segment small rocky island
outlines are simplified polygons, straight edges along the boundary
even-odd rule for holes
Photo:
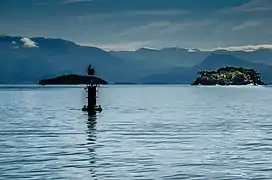
[[[93,76],[85,76],[73,74],[68,74],[70,75],[65,75],[50,79],[44,79],[40,81],[39,82],[40,85],[71,85],[88,84],[94,83],[97,84],[108,84],[107,81],[103,80],[103,79]]]
[[[223,85],[221,86],[228,85],[265,85],[265,83],[261,80],[261,76],[260,75],[256,70],[252,69],[241,68],[229,67],[225,67],[221,68],[216,71],[200,71],[198,72],[198,76],[195,81],[192,85]]]

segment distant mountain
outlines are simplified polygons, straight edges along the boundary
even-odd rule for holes
[[[264,81],[271,81],[272,74],[270,65],[257,64],[261,62],[271,63],[272,51],[268,49],[262,49],[250,52],[218,50],[213,52],[203,51],[197,49],[173,48],[165,48],[160,50],[144,48],[134,51],[107,52],[96,47],[81,46],[70,41],[65,40],[40,37],[32,38],[4,36],[0,36],[0,83],[37,83],[42,79],[52,78],[58,76],[71,74],[86,75],[86,68],[90,63],[95,69],[98,77],[105,79],[110,83],[176,83],[191,84],[196,75],[196,71],[215,69],[226,66],[239,66],[247,68],[253,68],[260,72],[264,77]]]
[[[164,68],[175,67],[190,67],[195,65],[199,63],[211,53],[209,52],[203,52],[196,49],[173,48],[166,48],[158,50],[154,49],[142,48],[135,51],[131,51],[109,52],[113,55],[125,60],[136,63],[141,64],[146,67],[153,68],[152,70],[156,70]]]
[[[113,55],[118,57],[122,59],[140,63],[146,65],[148,68],[152,63],[154,68],[158,69],[168,67],[191,67],[196,65],[202,62],[205,58],[211,54],[225,54],[234,56],[238,58],[247,60],[251,62],[258,63],[262,63],[272,65],[272,49],[260,49],[253,51],[248,52],[244,51],[230,51],[224,50],[206,51],[202,51],[197,49],[175,48],[165,48],[156,50],[156,49],[141,48],[135,51],[129,51],[109,52]]]
[[[0,36],[0,83],[37,83],[40,79],[53,77],[65,74],[86,74],[86,68],[90,63],[95,68],[98,75],[110,82],[113,82],[123,78],[125,79],[124,74],[130,72],[127,67],[130,67],[123,60],[95,47],[87,47],[78,45],[72,42],[60,39],[43,38],[43,37],[34,38],[28,39],[30,38],[4,36]]]
[[[234,51],[220,50],[214,51],[211,53],[220,54],[225,54],[234,56],[238,58],[242,59],[255,63],[262,63],[272,65],[272,49],[268,49],[262,48],[257,50],[246,52],[248,51]]]
[[[260,63],[252,63],[241,59],[231,55],[221,54],[216,54],[212,53],[199,64],[192,67],[182,68],[174,68],[165,72],[154,74],[140,80],[139,81],[143,83],[148,83],[154,84],[152,83],[167,84],[188,84],[193,82],[196,77],[198,71],[205,71],[216,70],[222,67],[230,66],[234,67],[253,68],[260,72],[261,76],[265,83],[272,84],[272,66]]]
[[[231,55],[221,54],[212,54],[206,58],[203,62],[198,65],[194,66],[193,69],[200,70],[214,70],[218,69],[222,67],[229,66],[235,67],[252,68],[258,71],[262,76],[265,83],[272,84],[272,65],[269,65],[261,63],[255,63],[249,62],[245,60],[241,59]]]
[[[231,55],[223,54],[217,54],[213,53],[211,54],[199,64],[193,67],[196,69],[203,70],[215,70],[225,66],[242,67],[251,68],[255,66],[256,66],[256,64],[246,61]]]

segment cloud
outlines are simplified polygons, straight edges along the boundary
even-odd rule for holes
[[[197,49],[187,49],[187,51],[192,53],[197,52],[199,52],[199,50]]]
[[[208,50],[201,50],[204,51],[214,51],[219,50],[234,51],[241,51],[250,52],[262,49],[268,49],[272,50],[272,44],[262,44],[258,45],[252,45],[238,46],[222,47],[224,48],[220,47]]]
[[[107,51],[127,51],[127,50],[131,51],[136,50],[143,47],[147,47],[152,43],[149,41],[136,41],[132,42],[125,42],[110,44],[101,44],[103,45],[88,43],[84,43],[80,45],[87,46],[93,46],[101,48]]]
[[[272,1],[270,0],[252,0],[247,3],[243,4],[239,6],[224,10],[221,12],[229,13],[238,12],[268,12],[272,11]]]
[[[107,51],[134,51],[140,49],[140,48],[155,49],[157,50],[162,48],[154,48],[152,47],[153,43],[152,41],[136,41],[132,42],[124,42],[112,44],[97,44],[87,43],[79,44],[83,46],[88,46],[97,47],[103,49]],[[206,52],[223,50],[228,51],[237,51],[252,52],[254,51],[263,49],[272,50],[272,44],[257,44],[255,45],[233,46],[225,47],[220,47],[208,49],[194,48],[184,48],[188,50],[187,51],[192,53],[202,51],[206,51]]]
[[[130,40],[134,42],[135,41],[145,41],[147,40],[151,42],[155,42],[160,44],[162,45],[166,43],[165,39],[170,39],[170,41],[174,41],[176,42],[171,45],[177,45],[179,44],[178,39],[186,39],[185,35],[184,34],[186,33],[191,35],[196,29],[201,29],[211,25],[214,24],[214,21],[208,20],[200,20],[182,21],[178,21],[172,20],[174,21],[159,21],[147,22],[147,23],[136,26],[121,29],[121,32],[119,32],[115,33],[111,36],[116,38],[117,39],[125,39],[126,41]],[[195,36],[197,35],[195,32]]]
[[[90,2],[95,0],[65,0],[59,3],[62,4],[68,4],[73,3],[86,2]]]
[[[132,11],[128,12],[131,14],[138,15],[179,15],[190,14],[190,11],[184,10],[178,10],[172,9],[174,10],[148,10],[136,11]]]
[[[234,31],[239,30],[244,30],[245,29],[257,27],[261,25],[263,23],[260,21],[247,21],[243,23],[233,27],[232,30],[236,30]]]
[[[124,49],[127,44],[129,48],[139,47],[137,46],[143,42],[152,42],[150,43],[143,43],[143,46],[150,45],[155,48],[169,46],[173,46],[203,48],[209,49],[217,47],[225,47],[231,45],[258,44],[272,44],[272,13],[268,13],[272,6],[272,0],[31,0],[22,2],[17,0],[0,0],[0,20],[2,24],[0,27],[0,33],[25,37],[32,37],[36,36],[49,37],[56,37],[73,41],[79,43],[91,42],[97,45],[106,45],[105,48],[117,48]],[[37,5],[37,1],[48,4],[43,6]],[[227,13],[218,13],[222,10],[226,10]],[[13,14],[8,12],[16,12],[16,16]],[[30,7],[26,11],[26,7]]]
[[[159,22],[153,22],[149,24],[147,24],[136,26],[129,28],[128,28],[121,32],[114,35],[119,37],[121,36],[130,35],[134,35],[138,34],[138,38],[141,35],[150,33],[151,32],[157,31],[158,33],[158,30],[165,29],[165,28],[170,26],[171,24],[171,23],[166,21],[163,21]]]
[[[24,45],[24,47],[29,48],[37,48],[38,47],[36,43],[37,42],[32,41],[31,39],[27,38],[25,38],[25,37],[21,39],[21,43],[22,41]]]

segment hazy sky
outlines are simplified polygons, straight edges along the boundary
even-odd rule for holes
[[[141,47],[150,47],[159,48],[169,46],[177,46],[182,47],[207,49],[219,47],[251,45],[262,44],[272,44],[272,0],[0,0],[0,34],[7,35],[15,35],[31,37],[37,36],[54,37],[68,39],[80,44],[93,45],[108,49],[133,49]]]

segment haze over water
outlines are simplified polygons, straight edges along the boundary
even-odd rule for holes
[[[202,87],[180,86],[102,86],[99,91],[99,102],[104,110],[95,117],[89,117],[80,110],[84,103],[84,91],[82,87],[46,87],[42,88],[35,86],[10,88],[5,86],[0,88],[0,179],[79,179],[83,180],[96,179],[100,180],[117,179],[178,179],[215,179],[219,180],[234,179],[271,179],[272,175],[272,122],[271,117],[272,87]]]

